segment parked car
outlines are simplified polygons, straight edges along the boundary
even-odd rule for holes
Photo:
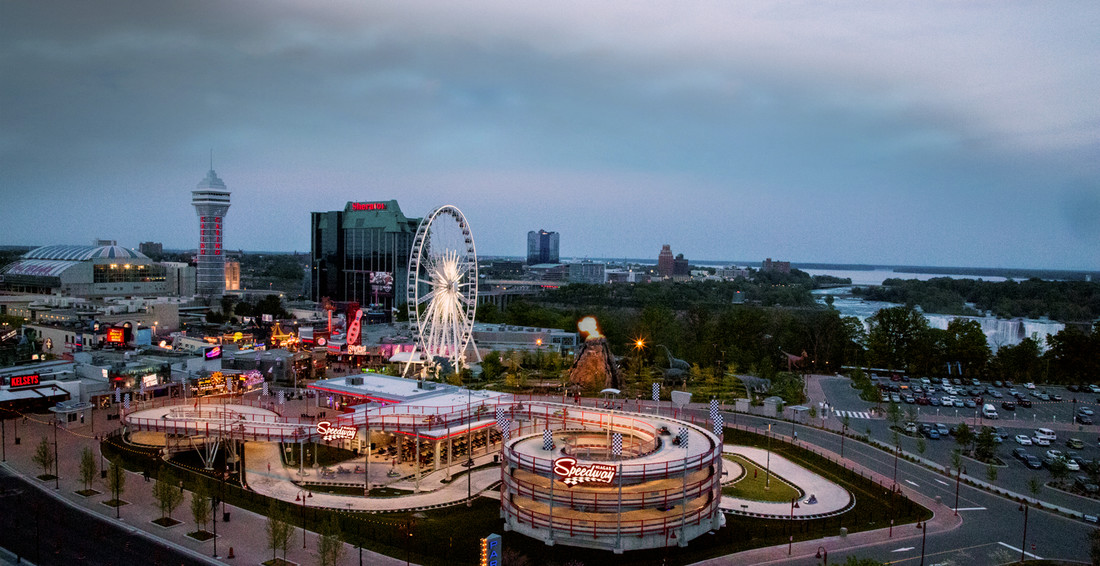
[[[1023,446],[1029,446],[1033,444],[1031,438],[1025,435],[1021,434],[1015,436],[1015,441],[1019,444]]]
[[[1043,462],[1037,457],[1033,455],[1028,455],[1025,461],[1025,465],[1029,468],[1037,470],[1043,468]]]
[[[1002,383],[1004,382],[997,380],[992,384],[996,387],[999,388],[1005,385]]]
[[[1083,406],[1078,408],[1078,414],[1087,415],[1091,416],[1094,415],[1094,410],[1089,407],[1085,406]]]
[[[1090,416],[1086,415],[1077,415],[1076,419],[1079,424],[1089,425],[1093,424],[1093,420]]]
[[[1021,460],[1026,460],[1028,454],[1027,450],[1022,447],[1015,447],[1012,453],[1015,458]]]
[[[937,440],[941,438],[939,431],[935,428],[931,428],[926,432],[926,436],[930,439]]]
[[[1088,386],[1090,391],[1095,394],[1100,394],[1100,386],[1099,386],[1095,384],[1091,384]]]
[[[1034,436],[1030,438],[1034,445],[1041,446],[1050,446],[1051,441],[1044,437]]]
[[[1029,383],[1025,383],[1024,387],[1027,389],[1032,390],[1034,390],[1036,386],[1031,382],[1027,382]]]
[[[998,399],[1003,398],[1003,394],[998,391],[994,391],[991,393],[992,397],[993,397]]]
[[[1021,398],[1020,400],[1019,398],[1018,405],[1022,408],[1031,408],[1033,405],[1031,400],[1025,399]]]
[[[1051,396],[1050,394],[1050,399],[1056,402],[1059,402],[1063,400],[1062,396],[1059,394],[1052,394]]]
[[[1016,407],[1015,403],[1011,401],[1003,401],[1001,404],[1002,409],[1009,411],[1014,411]]]
[[[911,422],[907,422],[904,429],[908,433],[918,433],[918,424]]]
[[[1079,386],[1075,384],[1071,384],[1067,386],[1067,390],[1075,393],[1080,391],[1081,390]]]
[[[1050,449],[1045,452],[1045,457],[1048,459],[1060,459],[1064,458],[1064,454],[1060,450],[1056,449]]]
[[[966,407],[966,408],[970,408],[972,409],[977,407],[977,406],[976,402],[972,399],[966,399],[964,403]]]
[[[944,423],[936,423],[935,428],[937,429],[941,436],[948,436],[950,430],[948,426]]]
[[[916,400],[914,396],[911,394],[905,394],[903,397],[903,401],[908,404],[914,404]]]

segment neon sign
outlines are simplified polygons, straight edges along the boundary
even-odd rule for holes
[[[122,344],[124,341],[124,329],[120,328],[111,328],[107,330],[106,342],[117,343]]]
[[[596,483],[611,484],[616,474],[615,466],[603,464],[588,464],[578,465],[576,459],[571,457],[565,457],[554,460],[553,471],[563,483],[570,486],[582,483]]]
[[[345,426],[333,427],[329,421],[319,421],[316,426],[316,432],[321,435],[321,440],[328,441],[338,439],[353,439],[358,431],[355,427],[349,427]]]
[[[500,535],[494,533],[486,537],[481,539],[480,552],[480,566],[500,566],[502,553],[502,540]]]
[[[352,210],[359,211],[385,210],[385,204],[380,202],[370,203],[363,203],[357,202],[352,204]]]
[[[10,387],[13,388],[38,386],[40,382],[40,378],[38,374],[29,374],[31,375],[12,376],[10,380]]]

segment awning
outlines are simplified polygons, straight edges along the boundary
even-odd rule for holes
[[[419,353],[413,351],[411,352],[397,352],[387,360],[391,363],[424,363]]]
[[[37,393],[35,389],[14,390],[16,391],[6,390],[0,390],[0,402],[11,401],[23,399],[30,399],[32,398],[37,399],[43,397]]]

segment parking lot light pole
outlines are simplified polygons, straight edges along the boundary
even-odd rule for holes
[[[1023,563],[1025,559],[1026,545],[1027,524],[1028,520],[1028,514],[1029,506],[1026,501],[1020,506],[1024,513],[1023,535],[1023,539],[1021,545],[1021,550],[1020,563]]]

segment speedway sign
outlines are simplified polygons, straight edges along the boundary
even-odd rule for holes
[[[596,483],[611,484],[616,474],[616,466],[601,464],[578,464],[576,459],[571,457],[563,457],[554,460],[553,469],[556,476],[564,483],[571,486],[583,483]]]
[[[319,421],[316,426],[316,432],[320,435],[322,440],[327,441],[338,439],[351,439],[355,437],[357,432],[357,428],[345,426],[334,426],[328,421]]]

